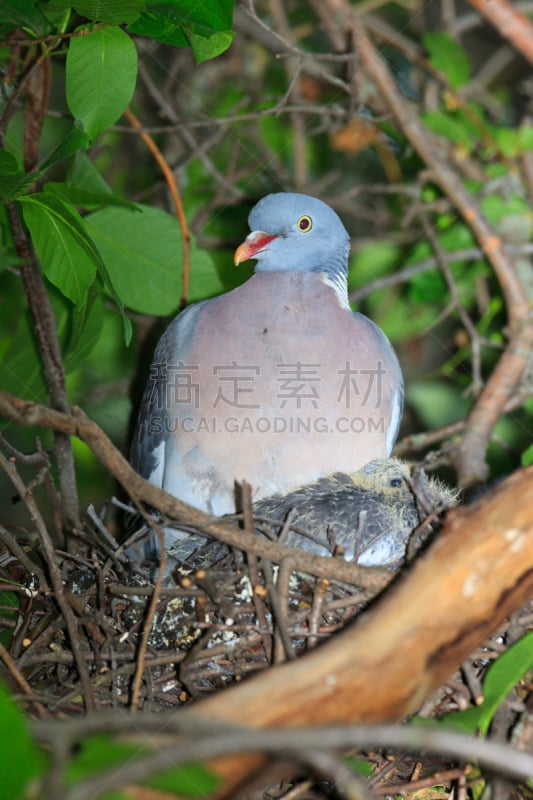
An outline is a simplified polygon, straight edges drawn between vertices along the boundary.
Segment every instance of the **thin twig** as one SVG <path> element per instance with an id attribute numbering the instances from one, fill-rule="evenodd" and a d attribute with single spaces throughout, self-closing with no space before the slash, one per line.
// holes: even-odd
<path id="1" fill-rule="evenodd" d="M 65 372 L 58 339 L 55 320 L 49 296 L 46 290 L 41 271 L 31 252 L 30 246 L 22 226 L 18 210 L 14 204 L 10 204 L 7 209 L 16 248 L 22 263 L 21 272 L 24 289 L 33 323 L 33 327 L 37 341 L 52 405 L 60 411 L 68 412 L 68 405 Z M 62 501 L 63 523 L 65 531 L 80 527 L 78 497 L 73 454 L 69 438 L 57 432 L 55 438 L 55 453 L 57 461 Z"/>
<path id="2" fill-rule="evenodd" d="M 249 573 L 252 589 L 252 600 L 261 631 L 261 635 L 266 659 L 268 664 L 272 664 L 272 655 L 273 651 L 272 642 L 272 637 L 268 632 L 269 628 L 262 589 L 259 579 L 258 557 L 252 553 L 248 553 L 247 556 Z M 243 522 L 244 530 L 251 536 L 255 535 L 254 517 L 252 506 L 252 486 L 247 482 L 243 480 L 240 491 L 243 514 Z"/>
<path id="3" fill-rule="evenodd" d="M 430 242 L 435 254 L 436 259 L 444 276 L 450 292 L 452 303 L 469 335 L 472 349 L 472 383 L 470 390 L 473 395 L 477 396 L 482 386 L 481 363 L 481 338 L 474 324 L 464 308 L 460 298 L 453 274 L 445 257 L 445 253 L 433 228 L 428 219 L 426 214 L 422 214 L 421 219 L 426 235 Z"/>
<path id="4" fill-rule="evenodd" d="M 148 646 L 148 642 L 153 622 L 159 601 L 164 578 L 165 578 L 167 561 L 164 530 L 157 522 L 153 521 L 152 526 L 155 531 L 158 538 L 159 548 L 159 566 L 153 592 L 145 616 L 141 638 L 138 649 L 137 664 L 132 690 L 131 709 L 132 714 L 137 712 Z"/>
<path id="5" fill-rule="evenodd" d="M 416 275 L 436 268 L 437 264 L 435 257 L 431 257 L 392 273 L 369 283 L 357 290 L 350 293 L 349 297 L 351 304 L 360 301 L 376 291 L 406 282 Z M 478 248 L 469 248 L 443 253 L 442 258 L 449 264 L 461 261 L 470 261 L 485 258 L 482 250 Z M 506 245 L 506 249 L 510 255 L 516 256 L 533 254 L 533 243 L 520 246 Z M 358 244 L 356 239 L 352 244 L 352 248 L 357 252 Z"/>
<path id="6" fill-rule="evenodd" d="M 110 23 L 102 23 L 97 25 L 92 24 L 86 28 L 78 29 L 77 31 L 68 33 L 58 33 L 32 39 L 25 39 L 14 36 L 0 42 L 0 47 L 9 46 L 33 46 L 37 44 L 44 44 L 49 42 L 53 44 L 61 41 L 85 36 L 97 30 L 108 27 Z"/>
<path id="7" fill-rule="evenodd" d="M 11 553 L 25 568 L 28 574 L 35 574 L 39 580 L 40 588 L 45 591 L 48 587 L 48 582 L 44 573 L 40 567 L 30 558 L 22 547 L 18 543 L 14 537 L 0 523 L 0 540 Z"/>

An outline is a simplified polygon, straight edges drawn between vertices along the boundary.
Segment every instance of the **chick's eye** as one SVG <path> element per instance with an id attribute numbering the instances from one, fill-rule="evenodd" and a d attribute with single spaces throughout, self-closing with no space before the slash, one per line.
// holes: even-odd
<path id="1" fill-rule="evenodd" d="M 309 232 L 312 228 L 312 219 L 306 215 L 302 215 L 297 222 L 297 227 L 300 232 Z"/>

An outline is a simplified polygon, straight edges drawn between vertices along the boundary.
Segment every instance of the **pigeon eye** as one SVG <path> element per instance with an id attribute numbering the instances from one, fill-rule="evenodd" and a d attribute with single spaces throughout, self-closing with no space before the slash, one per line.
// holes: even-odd
<path id="1" fill-rule="evenodd" d="M 297 227 L 300 232 L 309 232 L 312 228 L 312 221 L 310 217 L 306 215 L 302 215 L 297 222 Z"/>

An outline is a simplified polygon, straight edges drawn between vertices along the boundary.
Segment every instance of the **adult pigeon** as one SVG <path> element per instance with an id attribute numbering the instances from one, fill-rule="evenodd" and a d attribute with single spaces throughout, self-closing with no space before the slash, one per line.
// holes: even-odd
<path id="1" fill-rule="evenodd" d="M 142 402 L 132 449 L 132 465 L 147 479 L 194 506 L 216 515 L 235 512 L 234 481 L 245 479 L 254 487 L 253 501 L 278 493 L 284 493 L 338 471 L 354 472 L 373 459 L 388 457 L 397 436 L 403 404 L 403 380 L 396 356 L 384 333 L 366 317 L 350 310 L 347 293 L 349 237 L 337 214 L 320 200 L 303 194 L 277 193 L 264 197 L 249 214 L 250 234 L 235 253 L 235 263 L 256 258 L 255 274 L 245 283 L 227 294 L 191 305 L 174 319 L 158 343 Z"/>

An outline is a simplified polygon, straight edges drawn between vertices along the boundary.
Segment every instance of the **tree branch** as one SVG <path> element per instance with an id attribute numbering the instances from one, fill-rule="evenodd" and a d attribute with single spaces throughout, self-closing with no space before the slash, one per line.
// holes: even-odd
<path id="1" fill-rule="evenodd" d="M 50 301 L 39 266 L 34 258 L 20 220 L 18 209 L 15 204 L 10 204 L 7 208 L 14 240 L 18 254 L 21 259 L 21 275 L 46 380 L 52 406 L 60 411 L 67 412 L 68 408 L 65 375 L 57 334 L 55 319 Z M 65 532 L 80 526 L 78 497 L 73 454 L 69 438 L 56 431 L 54 439 L 62 503 L 63 525 Z"/>

